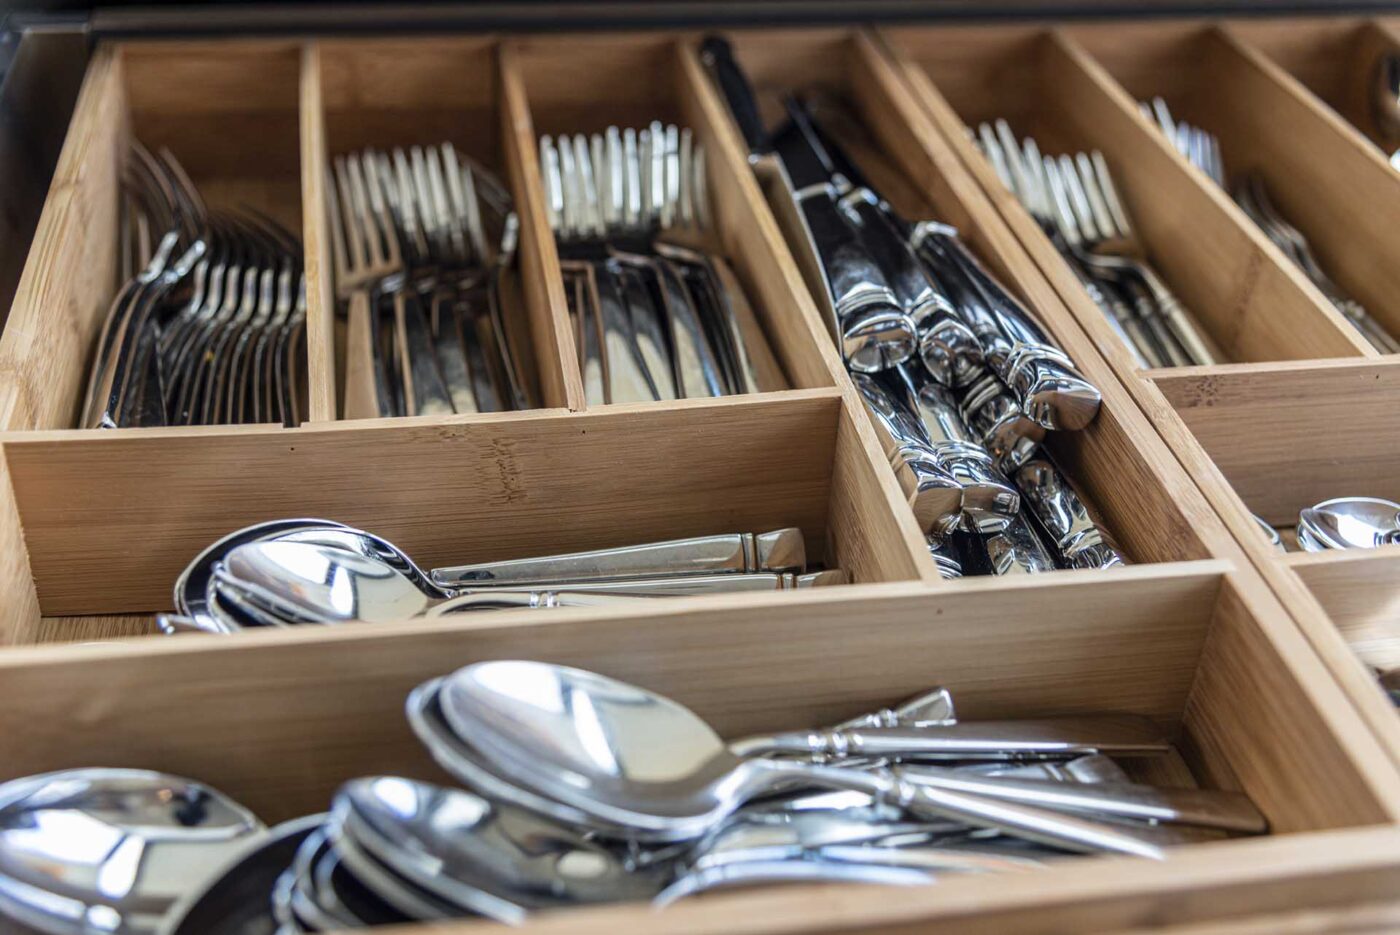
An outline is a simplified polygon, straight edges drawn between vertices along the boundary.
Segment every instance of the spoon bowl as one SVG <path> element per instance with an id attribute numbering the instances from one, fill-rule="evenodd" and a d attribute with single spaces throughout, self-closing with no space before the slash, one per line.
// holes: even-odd
<path id="1" fill-rule="evenodd" d="M 1300 512 L 1298 530 L 1298 542 L 1305 550 L 1315 552 L 1327 549 L 1372 548 L 1400 541 L 1400 504 L 1380 498 L 1358 497 L 1344 497 L 1325 501 Z"/>
<path id="2" fill-rule="evenodd" d="M 91 768 L 44 774 L 0 786 L 0 914 L 16 918 L 41 932 L 71 935 L 92 931 L 92 924 L 117 933 L 151 933 L 174 902 L 200 886 L 264 828 L 254 815 L 217 791 L 189 780 L 144 770 Z"/>
<path id="3" fill-rule="evenodd" d="M 423 614 L 434 598 L 423 591 L 412 578 L 382 558 L 322 544 L 277 540 L 246 543 L 230 551 L 221 570 L 264 609 L 284 609 L 290 616 L 333 623 L 398 621 Z"/>

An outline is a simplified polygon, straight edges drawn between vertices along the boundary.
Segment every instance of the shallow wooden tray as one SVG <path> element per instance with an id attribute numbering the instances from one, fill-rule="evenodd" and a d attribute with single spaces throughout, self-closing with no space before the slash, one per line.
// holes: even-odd
<path id="1" fill-rule="evenodd" d="M 1163 193 L 1143 189 L 1131 207 L 1144 221 L 1169 199 L 1191 210 L 1171 208 L 1181 230 L 1209 231 L 1207 204 L 1219 216 L 1238 214 L 1215 186 L 1177 157 L 1133 107 L 1134 95 L 1164 93 L 1183 116 L 1221 127 L 1228 165 L 1231 147 L 1261 171 L 1284 173 L 1280 194 L 1312 241 L 1378 317 L 1390 324 L 1394 290 L 1386 287 L 1398 246 L 1392 232 L 1375 226 L 1396 211 L 1400 180 L 1365 137 L 1339 117 L 1333 106 L 1365 128 L 1352 97 L 1357 73 L 1370 67 L 1384 42 L 1394 42 L 1393 23 L 1346 18 L 1221 22 L 1188 21 L 1127 24 L 888 30 L 881 37 L 939 134 L 940 143 L 965 166 L 1074 314 L 1301 627 L 1393 757 L 1400 758 L 1400 720 L 1348 643 L 1374 663 L 1389 658 L 1389 592 L 1383 574 L 1391 549 L 1368 555 L 1283 556 L 1268 546 L 1250 512 L 1274 524 L 1293 525 L 1300 508 L 1335 495 L 1396 496 L 1391 427 L 1400 375 L 1395 358 L 1364 347 L 1337 357 L 1314 330 L 1284 327 L 1282 316 L 1270 330 L 1273 353 L 1217 366 L 1139 372 L 1049 242 L 964 137 L 960 126 L 995 104 L 979 94 L 998 83 L 970 77 L 968 67 L 1024 73 L 1035 63 L 1082 91 L 1051 117 L 1080 129 L 1110 121 L 1134 146 Z M 1242 271 L 1229 272 L 1230 253 L 1212 259 L 1192 237 L 1173 236 L 1152 257 L 1164 267 L 1183 260 L 1181 288 L 1205 287 L 1221 267 L 1228 271 L 1216 309 L 1248 308 L 1227 299 L 1235 288 L 1253 300 L 1273 258 L 1264 244 Z M 1015 98 L 1015 79 L 1002 79 L 1002 94 Z M 1351 260 L 1369 256 L 1374 264 L 1363 270 Z M 1325 307 L 1312 324 L 1332 321 Z M 1261 312 L 1283 308 L 1278 296 Z M 1242 215 L 1238 225 L 1254 239 Z"/>
<path id="2" fill-rule="evenodd" d="M 25 326 L 0 338 L 0 443 L 8 482 L 0 485 L 0 620 L 10 642 L 95 639 L 147 632 L 181 566 L 205 543 L 250 521 L 317 514 L 381 531 L 427 565 L 784 524 L 803 528 L 811 555 L 851 570 L 857 584 L 811 592 L 693 598 L 641 608 L 184 639 L 12 648 L 0 654 L 0 778 L 82 763 L 137 764 L 196 775 L 243 799 L 270 820 L 324 807 L 339 781 L 371 771 L 436 776 L 405 727 L 401 701 L 412 684 L 479 658 L 533 657 L 586 666 L 657 688 L 693 705 L 725 733 L 827 722 L 942 682 L 971 717 L 1113 709 L 1150 714 L 1173 732 L 1191 781 L 1248 791 L 1271 818 L 1275 837 L 1181 848 L 1163 865 L 1086 858 L 1025 879 L 953 879 L 921 891 L 809 888 L 714 896 L 657 916 L 642 907 L 606 907 L 540 918 L 540 930 L 807 931 L 1058 931 L 1172 922 L 1380 899 L 1400 871 L 1400 785 L 1395 766 L 1149 421 L 1073 306 L 992 208 L 892 60 L 872 37 L 848 30 L 734 32 L 730 38 L 770 108 L 780 93 L 817 83 L 854 100 L 876 136 L 870 155 L 907 212 L 953 222 L 985 262 L 1026 300 L 1104 394 L 1104 411 L 1090 428 L 1051 444 L 1135 564 L 1125 569 L 954 581 L 939 579 L 884 455 L 744 156 L 736 129 L 701 67 L 693 35 L 593 36 L 143 44 L 99 48 L 70 137 L 16 310 Z M 275 59 L 295 107 L 304 239 L 322 321 L 311 351 L 315 422 L 294 430 L 263 426 L 87 432 L 65 429 L 110 281 L 70 282 L 57 275 L 79 244 L 109 262 L 112 166 L 126 126 L 101 117 L 101 104 L 132 94 L 126 58 L 166 52 L 194 63 Z M 522 213 L 521 314 L 539 377 L 542 409 L 494 415 L 338 421 L 323 215 L 324 157 L 343 146 L 390 142 L 420 118 L 439 135 L 478 117 L 492 128 L 460 144 L 505 170 Z M 727 399 L 589 407 L 584 402 L 544 219 L 535 135 L 667 114 L 686 120 L 707 145 L 719 237 L 794 388 Z M 1346 335 L 1281 269 L 1276 287 L 1321 334 Z M 51 341 L 57 309 L 73 309 L 72 330 Z"/>

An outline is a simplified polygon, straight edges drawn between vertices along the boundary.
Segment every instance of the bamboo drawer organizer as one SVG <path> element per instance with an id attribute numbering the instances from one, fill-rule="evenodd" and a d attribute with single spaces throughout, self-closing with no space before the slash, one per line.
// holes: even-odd
<path id="1" fill-rule="evenodd" d="M 1337 17 L 1111 25 L 892 29 L 881 38 L 940 134 L 940 144 L 962 162 L 1123 381 L 1292 614 L 1393 758 L 1400 762 L 1400 719 L 1365 667 L 1400 664 L 1400 626 L 1395 615 L 1400 550 L 1282 554 L 1268 544 L 1249 513 L 1284 528 L 1296 524 L 1299 509 L 1336 495 L 1400 496 L 1394 464 L 1400 361 L 1361 342 L 1328 305 L 1214 184 L 1186 164 L 1136 110 L 1135 100 L 1161 93 L 1177 117 L 1219 133 L 1227 168 L 1261 171 L 1285 215 L 1304 233 L 1330 275 L 1394 331 L 1400 248 L 1392 227 L 1400 212 L 1400 179 L 1381 151 L 1367 97 L 1380 54 L 1400 49 L 1400 29 L 1394 19 Z M 1012 116 L 1030 111 L 1044 122 L 1027 128 L 1078 148 L 1099 147 L 1108 156 L 1152 257 L 1204 323 L 1236 354 L 1237 363 L 1167 370 L 1139 371 L 1044 235 L 963 136 L 962 125 L 1010 110 Z"/>
<path id="2" fill-rule="evenodd" d="M 1040 874 L 945 880 L 925 890 L 801 888 L 718 894 L 656 915 L 644 906 L 596 907 L 532 919 L 538 931 L 1055 931 L 1120 928 L 1370 901 L 1392 895 L 1400 860 L 1400 773 L 1231 534 L 1142 411 L 1132 373 L 1119 380 L 1110 349 L 1003 221 L 877 36 L 848 30 L 731 32 L 736 53 L 771 109 L 782 92 L 822 85 L 851 99 L 874 134 L 872 174 L 907 214 L 952 222 L 991 269 L 1026 300 L 1105 397 L 1101 415 L 1085 432 L 1052 438 L 1050 445 L 1134 564 L 1124 569 L 946 581 L 939 578 L 907 506 L 689 34 L 121 43 L 97 48 L 0 350 L 0 412 L 5 471 L 3 630 L 14 647 L 0 652 L 0 779 L 81 764 L 138 765 L 201 777 L 273 821 L 323 808 L 340 781 L 380 771 L 442 779 L 408 731 L 401 704 L 412 685 L 477 659 L 529 657 L 588 667 L 672 694 L 729 734 L 829 722 L 943 683 L 969 718 L 1114 710 L 1148 714 L 1173 732 L 1181 753 L 1153 778 L 1246 790 L 1272 821 L 1273 837 L 1182 847 L 1163 864 L 1107 859 L 1068 860 Z M 529 338 L 542 408 L 502 415 L 337 420 L 335 338 L 322 174 L 327 155 L 361 145 L 426 142 L 446 136 L 507 179 L 522 218 L 518 326 Z M 297 206 L 306 251 L 310 422 L 301 427 L 70 430 L 89 346 L 113 289 L 114 179 L 130 135 L 179 155 L 213 203 Z M 59 643 L 146 633 L 184 562 L 219 534 L 261 519 L 319 515 L 376 530 L 428 565 L 785 525 L 801 526 L 812 554 L 851 571 L 855 584 L 802 592 L 678 599 L 640 609 L 584 610 L 204 638 L 142 638 L 84 646 Z M 750 396 L 618 406 L 585 406 L 537 168 L 536 134 L 593 130 L 655 118 L 689 124 L 706 148 L 717 243 L 732 262 L 792 389 Z M 1264 277 L 1298 317 L 1347 352 L 1346 332 L 1282 268 Z"/>

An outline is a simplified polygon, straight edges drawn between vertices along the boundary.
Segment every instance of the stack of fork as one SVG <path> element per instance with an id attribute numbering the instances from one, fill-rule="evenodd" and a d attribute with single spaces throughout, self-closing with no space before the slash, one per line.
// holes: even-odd
<path id="1" fill-rule="evenodd" d="M 1002 181 L 1047 233 L 1141 367 L 1148 368 L 1217 364 L 1226 358 L 1163 282 L 1145 256 L 1102 152 L 1044 155 L 1035 139 L 1027 137 L 1019 143 L 1006 120 L 980 124 L 974 138 Z"/>
<path id="2" fill-rule="evenodd" d="M 155 156 L 134 142 L 124 170 L 120 228 L 120 257 L 127 280 L 110 307 L 94 354 L 80 424 L 81 428 L 275 422 L 294 427 L 302 418 L 305 394 L 305 288 L 299 240 L 275 221 L 251 210 L 241 214 L 209 213 L 183 168 L 167 150 Z M 150 243 L 153 233 L 164 231 L 158 243 Z"/>
<path id="3" fill-rule="evenodd" d="M 503 278 L 512 263 L 518 227 L 508 191 L 488 172 L 447 144 L 354 153 L 334 159 L 332 183 L 327 185 L 338 297 L 347 315 L 345 417 L 428 415 L 525 409 L 532 405 L 507 328 L 503 304 Z"/>
<path id="4" fill-rule="evenodd" d="M 591 404 L 638 402 L 744 394 L 785 388 L 786 384 L 754 320 L 743 290 L 725 259 L 705 248 L 709 211 L 703 149 L 694 143 L 691 130 L 655 122 L 643 129 L 609 127 L 604 133 L 540 138 L 539 147 L 549 220 L 557 241 L 587 400 Z"/>
<path id="5" fill-rule="evenodd" d="M 1367 310 L 1361 303 L 1346 295 L 1324 270 L 1301 231 L 1284 218 L 1269 195 L 1267 185 L 1259 172 L 1240 173 L 1233 191 L 1234 200 L 1240 207 L 1284 254 L 1299 267 L 1346 319 L 1380 352 L 1388 354 L 1400 352 L 1400 344 Z M 1174 120 L 1164 99 L 1156 96 L 1150 103 L 1140 102 L 1139 107 L 1146 118 L 1158 125 L 1177 151 L 1223 189 L 1229 190 L 1220 144 L 1212 133 L 1183 121 Z"/>

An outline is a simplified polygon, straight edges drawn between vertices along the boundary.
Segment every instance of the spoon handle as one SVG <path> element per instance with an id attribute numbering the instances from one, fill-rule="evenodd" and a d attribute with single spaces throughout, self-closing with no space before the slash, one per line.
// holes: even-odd
<path id="1" fill-rule="evenodd" d="M 1079 853 L 1116 853 L 1164 860 L 1164 847 L 1198 841 L 1199 835 L 1156 826 L 1103 822 L 1034 806 L 910 782 L 901 768 L 863 772 L 845 768 L 779 760 L 753 759 L 746 761 L 745 783 L 738 792 L 745 798 L 793 783 L 804 783 L 827 788 L 863 792 L 884 803 L 900 808 L 917 820 L 952 819 L 976 828 L 989 828 L 1017 838 Z"/>
<path id="2" fill-rule="evenodd" d="M 788 528 L 760 534 L 738 533 L 659 542 L 650 544 L 433 569 L 430 574 L 434 583 L 443 587 L 540 586 L 607 578 L 765 572 L 805 572 L 805 544 L 800 530 Z"/>
<path id="3" fill-rule="evenodd" d="M 1111 817 L 1180 824 L 1260 834 L 1268 829 L 1268 823 L 1248 797 L 1238 793 L 1214 790 L 1163 788 L 1126 782 L 1076 783 L 998 776 L 977 776 L 937 767 L 919 766 L 899 770 L 901 778 L 913 784 L 975 794 L 1064 811 L 1091 813 Z"/>
<path id="4" fill-rule="evenodd" d="M 954 723 L 908 728 L 901 727 L 799 732 L 751 737 L 729 743 L 732 750 L 741 757 L 781 754 L 812 756 L 1006 760 L 1029 757 L 1072 757 L 1080 754 L 1101 753 L 1123 756 L 1159 755 L 1170 751 L 1170 745 L 1158 727 L 1148 718 L 1122 715 Z"/>

